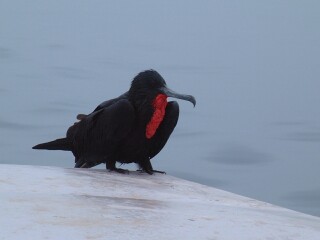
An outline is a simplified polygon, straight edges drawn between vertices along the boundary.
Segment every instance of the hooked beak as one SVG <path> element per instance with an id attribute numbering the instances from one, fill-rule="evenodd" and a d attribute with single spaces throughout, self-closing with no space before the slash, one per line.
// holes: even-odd
<path id="1" fill-rule="evenodd" d="M 166 95 L 169 97 L 171 97 L 184 100 L 191 102 L 194 106 L 195 108 L 196 102 L 195 98 L 191 95 L 188 95 L 176 93 L 176 92 L 166 87 L 162 87 L 160 90 Z"/>

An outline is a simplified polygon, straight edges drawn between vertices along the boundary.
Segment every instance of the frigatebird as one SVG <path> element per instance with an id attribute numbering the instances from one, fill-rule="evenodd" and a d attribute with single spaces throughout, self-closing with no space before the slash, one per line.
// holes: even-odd
<path id="1" fill-rule="evenodd" d="M 116 167 L 116 162 L 123 163 L 135 163 L 139 165 L 140 170 L 150 174 L 157 172 L 163 172 L 154 170 L 151 164 L 150 160 L 160 152 L 166 143 L 174 129 L 177 123 L 179 115 L 179 104 L 175 101 L 167 101 L 168 97 L 176 98 L 189 101 L 195 106 L 196 102 L 194 96 L 177 93 L 168 88 L 164 79 L 156 70 L 146 70 L 138 74 L 132 81 L 130 90 L 116 98 L 104 102 L 97 106 L 92 113 L 86 115 L 80 113 L 77 117 L 79 121 L 75 123 L 67 130 L 66 137 L 34 146 L 33 149 L 61 150 L 71 151 L 75 157 L 75 168 L 89 168 L 105 162 L 108 171 L 115 171 L 121 173 L 125 173 L 129 171 Z"/>

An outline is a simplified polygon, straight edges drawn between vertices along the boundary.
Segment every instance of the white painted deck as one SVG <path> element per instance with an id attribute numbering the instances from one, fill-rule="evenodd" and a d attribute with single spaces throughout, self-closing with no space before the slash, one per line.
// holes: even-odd
<path id="1" fill-rule="evenodd" d="M 149 239 L 178 239 L 255 240 L 261 239 L 306 240 L 315 240 L 320 239 L 320 218 L 315 217 L 296 212 L 213 188 L 165 175 L 157 174 L 152 176 L 135 172 L 125 175 L 92 169 L 87 170 L 32 166 L 10 165 L 0 165 L 0 240 L 11 239 L 71 239 Z"/>

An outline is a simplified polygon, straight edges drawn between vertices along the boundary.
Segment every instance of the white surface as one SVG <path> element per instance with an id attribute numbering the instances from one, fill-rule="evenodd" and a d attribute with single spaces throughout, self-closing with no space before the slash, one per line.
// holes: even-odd
<path id="1" fill-rule="evenodd" d="M 13 165 L 0 165 L 0 197 L 1 201 L 0 210 L 0 239 L 139 239 L 238 239 L 253 240 L 262 239 L 294 239 L 313 240 L 320 239 L 320 219 L 315 217 L 292 211 L 216 189 L 165 175 L 158 174 L 151 176 L 146 174 L 133 172 L 128 175 L 122 175 L 94 169 L 85 170 L 48 167 Z"/>

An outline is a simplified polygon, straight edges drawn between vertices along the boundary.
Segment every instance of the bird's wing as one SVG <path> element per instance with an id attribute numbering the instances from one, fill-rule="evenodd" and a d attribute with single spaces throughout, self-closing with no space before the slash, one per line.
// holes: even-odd
<path id="1" fill-rule="evenodd" d="M 115 103 L 116 103 L 120 100 L 125 99 L 127 99 L 128 93 L 129 92 L 127 92 L 123 94 L 118 97 L 113 99 L 107 100 L 103 102 L 96 107 L 91 114 L 98 111 L 104 108 L 106 108 L 110 106 Z M 90 114 L 86 115 L 88 114 L 78 114 L 77 117 L 78 120 L 82 120 L 88 116 L 90 115 Z"/>
<path id="2" fill-rule="evenodd" d="M 131 103 L 125 99 L 121 99 L 115 103 L 92 113 L 78 123 L 74 132 L 73 137 L 75 145 L 75 152 L 78 157 L 91 161 L 90 159 L 95 158 L 94 160 L 102 162 L 104 157 L 112 155 L 121 142 L 121 141 L 125 139 L 132 129 L 135 117 L 134 109 Z"/>
<path id="3" fill-rule="evenodd" d="M 116 98 L 105 101 L 98 105 L 94 111 L 93 112 L 101 110 L 103 108 L 104 108 L 108 107 L 117 102 L 120 100 L 125 99 L 127 99 L 128 92 L 125 93 Z"/>

